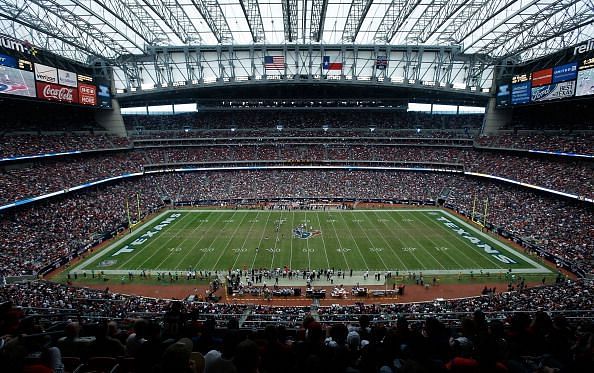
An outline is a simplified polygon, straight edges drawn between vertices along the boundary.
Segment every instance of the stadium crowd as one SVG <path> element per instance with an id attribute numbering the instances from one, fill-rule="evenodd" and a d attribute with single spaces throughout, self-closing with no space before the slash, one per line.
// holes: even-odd
<path id="1" fill-rule="evenodd" d="M 25 198 L 59 191 L 89 182 L 129 173 L 141 172 L 147 164 L 166 164 L 175 163 L 198 164 L 205 162 L 265 161 L 304 162 L 321 162 L 332 160 L 347 162 L 358 161 L 362 165 L 382 165 L 373 162 L 395 162 L 402 167 L 413 167 L 419 164 L 449 163 L 469 171 L 497 176 L 594 199 L 594 171 L 591 164 L 550 157 L 519 156 L 503 152 L 480 151 L 467 147 L 425 147 L 405 146 L 318 144 L 314 145 L 282 144 L 264 145 L 244 145 L 148 148 L 97 155 L 62 157 L 17 165 L 5 165 L 0 176 L 0 203 L 6 203 Z"/>
<path id="2" fill-rule="evenodd" d="M 482 124 L 483 114 L 457 115 L 434 114 L 418 112 L 370 110 L 308 110 L 245 110 L 207 111 L 174 115 L 124 115 L 124 121 L 128 132 L 132 133 L 147 130 L 176 130 L 181 131 L 185 129 L 245 129 L 276 130 L 278 126 L 282 126 L 283 130 L 308 129 L 320 129 L 324 126 L 331 128 L 351 129 L 356 128 L 401 129 L 478 129 Z"/>
<path id="3" fill-rule="evenodd" d="M 10 284 L 0 288 L 0 298 L 5 302 L 0 309 L 0 362 L 7 373 L 33 368 L 60 371 L 75 358 L 75 364 L 88 362 L 87 370 L 92 368 L 97 356 L 114 365 L 119 361 L 121 370 L 200 373 L 231 372 L 393 372 L 589 372 L 593 364 L 592 345 L 594 338 L 594 324 L 587 318 L 574 318 L 575 314 L 592 313 L 593 280 L 563 281 L 553 285 L 467 299 L 405 304 L 334 306 L 328 308 L 252 306 L 158 300 L 43 282 Z M 251 320 L 260 320 L 262 324 L 246 323 L 240 318 L 247 314 Z"/>
<path id="4" fill-rule="evenodd" d="M 333 197 L 361 200 L 367 199 L 433 201 L 442 196 L 452 208 L 469 213 L 476 197 L 479 201 L 489 198 L 489 222 L 527 240 L 591 273 L 594 268 L 594 210 L 586 206 L 524 190 L 520 188 L 465 176 L 436 173 L 329 170 L 262 170 L 258 171 L 227 171 L 192 173 L 173 173 L 145 176 L 59 197 L 55 200 L 4 212 L 0 221 L 0 256 L 2 260 L 2 270 L 5 275 L 31 273 L 54 262 L 57 257 L 72 255 L 96 237 L 115 230 L 127 223 L 125 199 L 134 200 L 137 192 L 141 198 L 142 216 L 154 210 L 166 200 L 191 203 L 203 201 L 232 200 L 280 198 L 307 198 L 314 199 Z"/>
<path id="5" fill-rule="evenodd" d="M 129 143 L 128 138 L 105 134 L 94 134 L 86 133 L 67 132 L 63 133 L 50 133 L 42 135 L 37 134 L 5 135 L 0 138 L 0 158 L 5 158 L 31 156 L 52 153 L 68 152 L 105 149 L 128 147 Z"/>
<path id="6" fill-rule="evenodd" d="M 536 134 L 517 134 L 506 133 L 493 136 L 481 136 L 477 138 L 477 143 L 482 146 L 488 147 L 518 149 L 525 150 L 534 150 L 569 153 L 585 155 L 594 155 L 594 134 L 557 134 L 556 132 L 551 134 L 536 133 Z"/>
<path id="7" fill-rule="evenodd" d="M 40 269 L 49 265 L 63 257 L 73 256 L 76 252 L 96 242 L 105 235 L 116 230 L 127 222 L 126 199 L 134 207 L 137 202 L 137 191 L 140 202 L 141 218 L 154 211 L 162 205 L 157 189 L 150 185 L 150 179 L 142 179 L 133 181 L 126 181 L 95 189 L 89 190 L 7 213 L 2 214 L 0 221 L 0 273 L 4 276 L 37 273 Z M 138 220 L 137 214 L 132 214 L 133 220 Z"/>

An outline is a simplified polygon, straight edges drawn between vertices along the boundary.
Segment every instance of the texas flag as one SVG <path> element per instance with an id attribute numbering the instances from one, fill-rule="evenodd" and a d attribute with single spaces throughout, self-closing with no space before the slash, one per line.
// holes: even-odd
<path id="1" fill-rule="evenodd" d="M 335 62 L 331 63 L 330 60 L 330 56 L 323 56 L 323 69 L 326 70 L 342 70 L 343 66 L 342 62 Z"/>

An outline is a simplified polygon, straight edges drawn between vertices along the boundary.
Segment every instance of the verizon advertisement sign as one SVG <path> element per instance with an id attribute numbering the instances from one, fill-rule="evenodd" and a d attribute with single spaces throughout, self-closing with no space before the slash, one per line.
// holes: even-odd
<path id="1" fill-rule="evenodd" d="M 58 83 L 61 85 L 72 87 L 77 87 L 78 82 L 77 81 L 77 74 L 73 72 L 65 70 L 58 69 Z"/>
<path id="2" fill-rule="evenodd" d="M 71 87 L 67 87 L 54 84 L 51 84 L 36 82 L 37 98 L 51 101 L 55 101 L 67 103 L 78 103 L 78 89 Z"/>
<path id="3" fill-rule="evenodd" d="M 96 106 L 97 102 L 96 87 L 88 84 L 80 83 L 78 88 L 79 98 L 79 104 L 85 105 Z"/>
<path id="4" fill-rule="evenodd" d="M 35 63 L 34 67 L 35 73 L 35 80 L 50 83 L 58 83 L 58 78 L 57 69 L 53 67 Z"/>

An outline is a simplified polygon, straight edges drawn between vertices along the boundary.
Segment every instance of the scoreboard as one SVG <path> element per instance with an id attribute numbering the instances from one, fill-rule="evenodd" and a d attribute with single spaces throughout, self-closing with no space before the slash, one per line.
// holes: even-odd
<path id="1" fill-rule="evenodd" d="M 56 56 L 52 58 L 42 58 L 50 54 L 38 50 L 29 43 L 0 34 L 0 94 L 25 97 L 39 100 L 93 107 L 111 108 L 111 96 L 108 82 L 97 80 L 89 73 L 88 69 Z M 60 68 L 64 66 L 70 66 L 67 68 Z"/>
<path id="2" fill-rule="evenodd" d="M 594 95 L 594 56 L 581 56 L 579 46 L 573 49 L 574 53 L 569 60 L 561 64 L 542 69 L 529 70 L 501 80 L 498 85 L 496 101 L 498 107 L 503 107 L 545 102 L 591 95 Z"/>

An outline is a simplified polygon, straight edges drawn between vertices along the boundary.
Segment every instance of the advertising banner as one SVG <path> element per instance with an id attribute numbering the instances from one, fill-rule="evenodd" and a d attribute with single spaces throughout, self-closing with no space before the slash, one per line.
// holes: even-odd
<path id="1" fill-rule="evenodd" d="M 496 101 L 497 106 L 504 107 L 509 105 L 510 103 L 510 86 L 509 84 L 506 84 L 498 86 Z"/>
<path id="2" fill-rule="evenodd" d="M 0 65 L 2 66 L 15 67 L 16 69 L 17 65 L 17 62 L 15 58 L 7 55 L 1 54 L 0 55 Z"/>
<path id="3" fill-rule="evenodd" d="M 576 79 L 577 73 L 577 63 L 576 62 L 558 66 L 553 68 L 553 78 L 552 82 L 557 83 Z"/>
<path id="4" fill-rule="evenodd" d="M 531 100 L 534 102 L 546 101 L 572 97 L 574 94 L 576 86 L 576 81 L 569 81 L 560 83 L 547 85 L 545 86 L 532 88 L 531 96 Z"/>
<path id="5" fill-rule="evenodd" d="M 78 103 L 78 92 L 76 88 L 70 87 L 60 86 L 60 85 L 37 82 L 36 85 L 38 98 L 50 101 L 55 101 L 67 103 Z"/>
<path id="6" fill-rule="evenodd" d="M 589 68 L 591 69 L 579 70 L 577 77 L 577 84 L 575 96 L 579 96 L 594 95 L 594 68 Z"/>
<path id="7" fill-rule="evenodd" d="M 83 105 L 87 105 L 94 106 L 97 104 L 97 91 L 95 86 L 88 84 L 80 83 L 78 88 L 79 96 L 79 103 Z"/>
<path id="8" fill-rule="evenodd" d="M 35 74 L 35 80 L 40 81 L 47 83 L 58 83 L 57 69 L 53 67 L 36 63 L 34 64 Z"/>
<path id="9" fill-rule="evenodd" d="M 552 83 L 552 78 L 553 70 L 554 69 L 550 68 L 548 69 L 542 70 L 532 73 L 532 87 L 535 87 L 550 84 Z"/>
<path id="10" fill-rule="evenodd" d="M 529 103 L 530 101 L 530 82 L 525 82 L 523 83 L 513 84 L 511 94 L 511 104 L 513 105 Z"/>
<path id="11" fill-rule="evenodd" d="M 35 82 L 33 72 L 18 69 L 6 66 L 0 66 L 0 93 L 3 94 L 31 97 L 36 97 Z"/>
<path id="12" fill-rule="evenodd" d="M 73 72 L 65 70 L 58 69 L 58 83 L 61 85 L 72 87 L 77 87 L 78 82 L 77 81 L 77 74 Z"/>
<path id="13" fill-rule="evenodd" d="M 110 91 L 108 86 L 104 84 L 99 84 L 98 86 L 98 90 L 97 94 L 99 101 L 99 105 L 104 108 L 111 108 L 111 98 Z"/>

